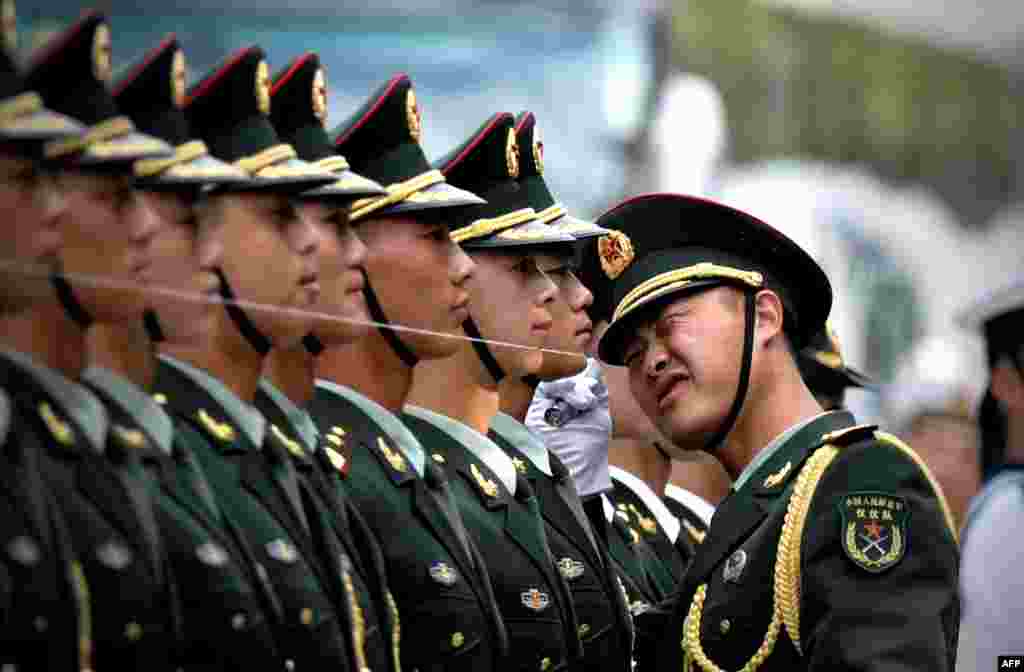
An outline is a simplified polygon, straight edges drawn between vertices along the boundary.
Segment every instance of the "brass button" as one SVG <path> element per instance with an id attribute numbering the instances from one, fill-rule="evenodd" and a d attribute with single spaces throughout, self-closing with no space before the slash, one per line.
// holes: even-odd
<path id="1" fill-rule="evenodd" d="M 542 672 L 546 672 L 548 670 L 552 667 L 552 661 L 550 657 L 546 657 L 541 660 L 540 669 Z"/>
<path id="2" fill-rule="evenodd" d="M 247 616 L 243 613 L 236 613 L 231 620 L 231 624 L 232 628 L 236 631 L 240 631 L 245 629 L 247 625 Z"/>
<path id="3" fill-rule="evenodd" d="M 457 648 L 461 647 L 464 644 L 465 640 L 464 636 L 462 632 L 457 631 L 451 635 L 451 643 L 452 647 Z"/>
<path id="4" fill-rule="evenodd" d="M 312 609 L 307 607 L 308 608 L 303 608 L 300 612 L 300 620 L 302 624 L 308 626 L 312 624 L 314 615 Z"/>
<path id="5" fill-rule="evenodd" d="M 719 625 L 720 631 L 722 635 L 728 634 L 731 628 L 731 622 L 727 619 L 722 619 Z"/>
<path id="6" fill-rule="evenodd" d="M 591 628 L 589 624 L 581 624 L 578 628 L 578 636 L 581 638 L 585 637 L 590 632 Z"/>
<path id="7" fill-rule="evenodd" d="M 38 616 L 33 620 L 33 624 L 37 632 L 44 633 L 48 628 L 48 620 L 42 616 Z"/>
<path id="8" fill-rule="evenodd" d="M 143 630 L 141 625 L 136 622 L 130 622 L 125 626 L 124 635 L 129 641 L 137 641 L 142 638 Z"/>

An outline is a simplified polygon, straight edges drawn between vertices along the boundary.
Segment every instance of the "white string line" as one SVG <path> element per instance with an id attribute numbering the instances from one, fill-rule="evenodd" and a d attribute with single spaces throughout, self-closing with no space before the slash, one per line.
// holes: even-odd
<path id="1" fill-rule="evenodd" d="M 218 294 L 206 294 L 157 285 L 146 284 L 97 275 L 63 272 L 55 273 L 45 267 L 21 262 L 0 260 L 0 269 L 37 277 L 61 277 L 73 286 L 81 286 L 106 289 L 137 289 L 149 295 L 207 304 L 233 304 L 248 311 L 281 314 L 298 318 L 311 318 L 322 321 L 391 329 L 395 331 L 473 342 L 478 342 L 501 347 L 574 357 L 587 358 L 584 354 L 490 339 L 471 337 L 463 333 L 441 332 L 394 323 L 383 323 L 368 319 L 347 318 L 318 311 L 259 303 L 243 299 L 226 300 Z"/>

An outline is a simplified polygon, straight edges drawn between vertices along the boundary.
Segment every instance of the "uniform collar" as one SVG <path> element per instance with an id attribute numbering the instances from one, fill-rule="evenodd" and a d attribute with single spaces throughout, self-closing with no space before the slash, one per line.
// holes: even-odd
<path id="1" fill-rule="evenodd" d="M 491 421 L 491 430 L 512 444 L 516 449 L 530 460 L 536 468 L 549 477 L 553 477 L 549 455 L 543 441 L 521 422 L 506 414 L 499 412 Z"/>
<path id="2" fill-rule="evenodd" d="M 373 400 L 350 388 L 322 379 L 316 379 L 316 386 L 342 397 L 351 403 L 377 423 L 379 427 L 388 437 L 391 443 L 398 446 L 421 478 L 424 474 L 425 462 L 425 452 L 420 442 L 396 415 Z"/>
<path id="3" fill-rule="evenodd" d="M 159 448 L 163 454 L 170 454 L 173 437 L 173 427 L 171 419 L 153 398 L 138 386 L 104 367 L 90 366 L 82 373 L 82 379 L 103 391 L 119 405 Z"/>
<path id="4" fill-rule="evenodd" d="M 166 355 L 159 355 L 161 361 L 177 370 L 190 379 L 216 401 L 234 424 L 243 431 L 252 444 L 258 448 L 262 446 L 266 430 L 266 420 L 252 405 L 243 401 L 220 381 L 202 370 L 176 358 Z"/>
<path id="5" fill-rule="evenodd" d="M 805 419 L 790 427 L 777 436 L 759 452 L 754 458 L 741 472 L 732 487 L 732 491 L 739 491 L 745 484 L 765 463 L 769 461 L 784 444 L 800 430 L 817 420 L 832 412 L 825 412 Z"/>
<path id="6" fill-rule="evenodd" d="M 708 501 L 698 495 L 671 483 L 666 484 L 665 496 L 681 503 L 687 507 L 703 521 L 705 525 L 709 525 L 715 509 Z"/>
<path id="7" fill-rule="evenodd" d="M 17 366 L 27 372 L 60 408 L 64 414 L 70 417 L 85 436 L 90 445 L 96 453 L 100 454 L 104 452 L 109 422 L 108 416 L 101 402 L 85 387 L 76 383 L 54 370 L 38 362 L 28 354 L 6 348 L 0 348 L 3 354 Z"/>
<path id="8" fill-rule="evenodd" d="M 671 542 L 675 545 L 681 526 L 679 520 L 674 516 L 661 499 L 646 483 L 631 473 L 614 466 L 609 466 L 609 472 L 613 481 L 616 481 L 627 488 L 638 497 L 655 518 Z"/>
<path id="9" fill-rule="evenodd" d="M 297 406 L 271 382 L 265 378 L 260 378 L 259 387 L 267 396 L 284 414 L 307 448 L 313 451 L 317 450 L 319 438 L 319 433 L 308 411 Z"/>
<path id="10" fill-rule="evenodd" d="M 433 425 L 461 444 L 472 454 L 494 472 L 509 493 L 514 495 L 516 491 L 516 470 L 511 458 L 500 449 L 492 440 L 468 426 L 447 416 L 417 406 L 407 405 L 403 410 L 408 414 Z"/>

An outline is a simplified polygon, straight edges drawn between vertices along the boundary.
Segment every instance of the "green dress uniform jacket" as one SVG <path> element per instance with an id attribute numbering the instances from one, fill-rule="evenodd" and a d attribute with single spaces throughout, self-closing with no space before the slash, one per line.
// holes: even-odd
<path id="1" fill-rule="evenodd" d="M 691 566 L 670 624 L 640 663 L 641 669 L 871 671 L 896 670 L 954 670 L 959 617 L 957 540 L 948 508 L 936 483 L 914 451 L 872 426 L 856 426 L 852 414 L 839 411 L 819 415 L 764 449 L 716 511 L 710 530 Z"/>
<path id="2" fill-rule="evenodd" d="M 144 669 L 172 669 L 178 638 L 174 596 L 157 526 L 152 516 L 151 502 L 142 489 L 137 489 L 128 474 L 104 454 L 109 448 L 106 415 L 91 394 L 55 373 L 7 352 L 0 356 L 0 385 L 8 389 L 25 423 L 25 431 L 34 433 L 42 445 L 40 469 L 61 510 L 86 580 L 90 597 L 90 622 L 93 645 L 93 664 L 96 670 Z M 75 393 L 78 399 L 91 401 L 89 413 L 66 407 L 56 393 L 55 384 Z"/>
<path id="3" fill-rule="evenodd" d="M 428 462 L 421 476 L 380 424 L 366 409 L 370 400 L 363 398 L 363 408 L 350 399 L 359 393 L 321 382 L 308 409 L 336 456 L 352 499 L 383 551 L 389 581 L 401 616 L 403 669 L 424 672 L 470 672 L 507 669 L 508 641 L 503 620 L 498 612 L 487 569 L 475 545 L 468 539 L 444 473 Z"/>
<path id="4" fill-rule="evenodd" d="M 422 442 L 431 447 L 433 459 L 444 467 L 451 478 L 452 488 L 468 530 L 478 545 L 492 577 L 496 599 L 509 633 L 514 670 L 576 670 L 582 658 L 577 619 L 568 587 L 558 571 L 548 540 L 538 500 L 527 480 L 511 466 L 511 483 L 499 476 L 463 442 L 490 441 L 457 421 L 422 409 L 408 407 L 402 418 Z M 507 457 L 491 442 L 491 448 L 507 461 Z"/>
<path id="5" fill-rule="evenodd" d="M 182 639 L 177 660 L 183 670 L 192 670 L 283 669 L 283 664 L 276 647 L 271 626 L 276 620 L 279 601 L 243 534 L 215 502 L 211 488 L 188 446 L 176 438 L 172 420 L 145 391 L 107 371 L 87 369 L 82 379 L 106 405 L 114 433 L 121 437 L 123 460 L 138 462 L 145 471 L 145 480 L 154 500 L 156 516 L 174 577 L 181 609 Z"/>
<path id="6" fill-rule="evenodd" d="M 609 560 L 595 540 L 568 470 L 555 455 L 548 453 L 541 440 L 528 437 L 529 430 L 512 417 L 499 413 L 488 435 L 512 460 L 516 468 L 528 481 L 537 497 L 545 524 L 545 531 L 559 571 L 568 584 L 579 624 L 578 631 L 584 654 L 580 670 L 631 670 L 632 636 L 632 622 L 623 591 Z M 529 447 L 515 441 L 516 436 L 509 429 L 518 430 L 521 441 L 533 440 Z"/>
<path id="7" fill-rule="evenodd" d="M 351 503 L 337 470 L 326 456 L 327 446 L 319 446 L 319 437 L 304 438 L 303 433 L 290 419 L 285 408 L 266 391 L 263 381 L 255 399 L 255 406 L 274 427 L 284 435 L 303 490 L 304 497 L 317 501 L 316 511 L 311 510 L 306 513 L 312 522 L 319 511 L 318 537 L 332 537 L 321 542 L 343 551 L 352 562 L 350 574 L 365 624 L 363 647 L 366 665 L 372 670 L 390 670 L 400 672 L 400 622 L 388 585 L 380 549 Z"/>
<path id="8" fill-rule="evenodd" d="M 255 446 L 239 420 L 195 378 L 177 365 L 161 360 L 153 390 L 176 419 L 176 436 L 194 453 L 224 513 L 239 525 L 280 600 L 282 619 L 274 625 L 275 638 L 288 670 L 356 669 L 355 644 L 359 634 L 349 608 L 345 574 L 340 575 L 320 558 L 308 531 L 299 485 L 285 447 L 274 432 L 264 431 L 262 445 Z"/>
<path id="9" fill-rule="evenodd" d="M 43 446 L 30 424 L 22 419 L 8 396 L 0 390 L 0 505 L 5 513 L 0 520 L 0 667 L 18 670 L 79 670 L 91 666 L 89 651 L 80 651 L 80 642 L 91 648 L 88 618 L 89 598 L 80 564 L 75 556 L 70 537 L 52 493 L 42 479 L 38 464 Z"/>

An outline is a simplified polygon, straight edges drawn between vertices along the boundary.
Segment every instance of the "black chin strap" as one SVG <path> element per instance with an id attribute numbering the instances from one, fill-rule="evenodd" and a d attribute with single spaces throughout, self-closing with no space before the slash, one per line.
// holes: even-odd
<path id="1" fill-rule="evenodd" d="M 92 317 L 77 299 L 71 286 L 64 278 L 58 275 L 51 275 L 50 279 L 56 293 L 58 300 L 71 320 L 83 330 L 88 329 L 94 321 Z"/>
<path id="2" fill-rule="evenodd" d="M 378 329 L 388 344 L 405 365 L 410 368 L 415 367 L 419 360 L 409 347 L 402 342 L 397 333 L 390 327 L 390 323 L 383 310 L 370 283 L 365 270 L 363 270 L 364 286 L 364 294 L 366 298 L 368 311 L 373 321 L 378 322 Z"/>
<path id="3" fill-rule="evenodd" d="M 143 325 L 148 336 L 153 343 L 160 343 L 166 340 L 165 335 L 160 325 L 158 316 L 153 309 L 146 309 L 143 316 Z"/>
<path id="4" fill-rule="evenodd" d="M 250 319 L 243 309 L 236 302 L 236 297 L 222 270 L 218 268 L 216 273 L 220 281 L 220 293 L 224 301 L 224 307 L 239 331 L 256 352 L 262 356 L 266 356 L 272 347 L 272 343 L 258 328 Z"/>
<path id="5" fill-rule="evenodd" d="M 315 357 L 320 355 L 325 349 L 325 347 L 320 339 L 312 333 L 310 333 L 303 337 L 302 342 L 308 353 Z"/>
<path id="6" fill-rule="evenodd" d="M 471 341 L 473 347 L 481 361 L 496 383 L 500 383 L 505 377 L 505 373 L 487 346 L 472 317 L 468 317 L 462 324 L 464 332 L 471 338 L 476 340 Z"/>
<path id="7" fill-rule="evenodd" d="M 736 395 L 729 412 L 721 427 L 707 444 L 707 451 L 713 453 L 725 440 L 732 429 L 741 410 L 748 391 L 753 349 L 756 303 L 754 290 L 744 290 L 745 298 L 744 323 L 744 342 L 741 367 Z"/>

